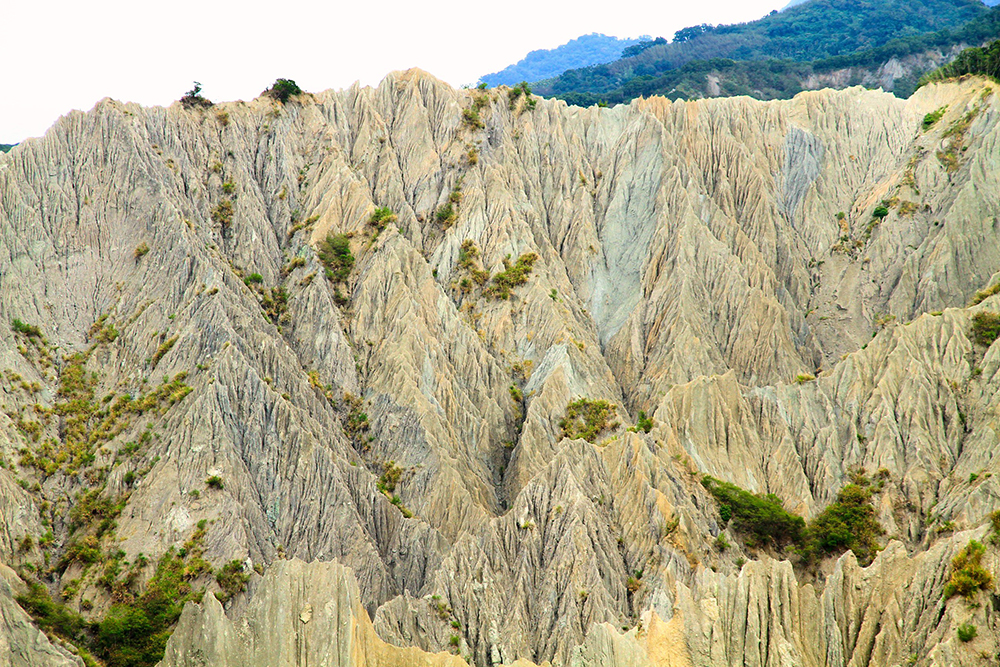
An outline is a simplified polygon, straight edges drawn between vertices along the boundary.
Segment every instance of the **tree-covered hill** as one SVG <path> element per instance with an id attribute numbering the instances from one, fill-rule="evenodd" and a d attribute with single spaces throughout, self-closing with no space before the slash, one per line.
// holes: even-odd
<path id="1" fill-rule="evenodd" d="M 678 31 L 671 42 L 661 39 L 632 46 L 622 59 L 608 64 L 572 70 L 535 86 L 536 92 L 583 104 L 623 102 L 640 95 L 696 96 L 750 94 L 761 98 L 784 97 L 797 93 L 808 76 L 845 68 L 877 68 L 889 60 L 936 49 L 945 51 L 957 45 L 978 45 L 1000 34 L 999 10 L 991 10 L 978 0 L 812 0 L 749 23 L 720 26 L 694 26 Z M 920 73 L 900 91 L 907 95 L 913 88 Z M 713 91 L 708 77 L 721 81 Z"/>
<path id="2" fill-rule="evenodd" d="M 569 69 L 577 68 L 606 63 L 619 59 L 622 55 L 623 50 L 648 38 L 623 39 L 598 33 L 592 33 L 572 40 L 554 49 L 544 49 L 531 51 L 522 60 L 498 72 L 482 76 L 479 80 L 490 86 L 507 85 L 514 85 L 522 81 L 535 81 L 554 77 Z"/>

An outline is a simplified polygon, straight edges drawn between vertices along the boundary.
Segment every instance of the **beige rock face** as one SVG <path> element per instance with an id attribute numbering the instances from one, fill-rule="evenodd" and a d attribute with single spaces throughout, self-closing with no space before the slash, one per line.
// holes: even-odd
<path id="1" fill-rule="evenodd" d="M 339 564 L 317 561 L 309 564 L 294 560 L 277 562 L 264 578 L 259 594 L 254 596 L 243 616 L 235 622 L 227 618 L 220 603 L 212 596 L 207 596 L 202 604 L 191 603 L 186 608 L 168 647 L 161 667 L 203 665 L 225 667 L 232 665 L 270 665 L 285 667 L 303 667 L 307 665 L 350 666 L 377 665 L 387 667 L 459 667 L 465 663 L 460 658 L 446 653 L 426 654 L 414 648 L 399 648 L 387 644 L 378 638 L 362 605 L 353 573 Z"/>
<path id="2" fill-rule="evenodd" d="M 810 665 L 969 664 L 996 649 L 996 599 L 982 592 L 978 609 L 941 598 L 950 560 L 998 507 L 997 348 L 977 345 L 969 329 L 976 311 L 1000 311 L 1000 296 L 965 307 L 1000 267 L 1000 103 L 988 83 L 976 80 L 925 87 L 907 101 L 867 90 L 817 91 L 772 104 L 739 98 L 683 103 L 654 98 L 611 109 L 582 109 L 540 99 L 533 109 L 502 91 L 456 91 L 419 70 L 393 74 L 376 87 L 199 108 L 146 108 L 105 100 L 0 156 L 0 319 L 37 325 L 45 339 L 0 326 L 0 559 L 14 567 L 32 565 L 54 594 L 80 579 L 68 605 L 96 618 L 114 602 L 96 569 L 61 560 L 73 543 L 98 529 L 78 526 L 69 511 L 87 490 L 124 505 L 98 549 L 155 558 L 186 543 L 205 519 L 204 558 L 217 566 L 234 559 L 265 568 L 224 610 L 211 596 L 213 578 L 203 605 L 185 610 L 164 664 L 439 664 L 448 650 L 479 665 Z M 788 509 L 814 517 L 861 467 L 889 475 L 875 502 L 890 545 L 871 567 L 860 568 L 850 553 L 809 573 L 744 547 L 699 482 L 701 472 L 781 498 Z M 94 385 L 87 458 L 76 471 L 31 464 L 68 441 L 60 378 L 73 368 L 72 353 L 87 354 L 80 380 Z M 561 437 L 566 405 L 581 396 L 614 404 L 620 424 L 588 442 Z M 121 395 L 139 402 L 180 372 L 189 387 L 113 428 L 100 426 Z M 348 234 L 355 264 L 343 283 L 328 281 L 315 251 L 328 234 Z M 529 252 L 537 256 L 527 281 L 500 300 L 476 272 L 498 274 Z M 977 640 L 959 643 L 954 628 L 965 621 L 980 628 Z M 655 420 L 650 433 L 626 431 L 642 410 Z M 368 218 L 383 205 L 397 217 L 380 230 Z M 923 115 L 946 105 L 944 116 L 925 132 Z M 890 213 L 880 222 L 871 213 L 884 200 Z M 989 545 L 990 570 L 1000 575 L 995 546 Z"/>

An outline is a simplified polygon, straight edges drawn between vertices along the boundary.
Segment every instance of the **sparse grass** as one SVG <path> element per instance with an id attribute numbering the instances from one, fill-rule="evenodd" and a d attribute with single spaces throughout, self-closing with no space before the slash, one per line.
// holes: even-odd
<path id="1" fill-rule="evenodd" d="M 22 320 L 16 318 L 12 320 L 11 328 L 14 332 L 19 333 L 29 338 L 42 338 L 41 330 L 37 326 L 24 323 Z"/>
<path id="2" fill-rule="evenodd" d="M 453 204 L 449 201 L 438 208 L 435 213 L 435 219 L 437 223 L 447 228 L 454 224 L 457 219 L 457 213 Z"/>
<path id="3" fill-rule="evenodd" d="M 617 410 L 616 406 L 604 400 L 596 400 L 581 398 L 568 403 L 564 418 L 560 420 L 559 425 L 563 437 L 574 439 L 581 438 L 593 443 L 602 434 L 618 427 L 619 423 L 615 418 Z"/>
<path id="4" fill-rule="evenodd" d="M 986 299 L 1000 292 L 1000 281 L 976 292 L 968 305 L 971 307 L 979 304 Z"/>
<path id="5" fill-rule="evenodd" d="M 949 580 L 945 585 L 943 595 L 946 600 L 956 595 L 962 596 L 966 600 L 972 603 L 980 590 L 990 590 L 993 582 L 993 575 L 982 566 L 982 560 L 986 550 L 984 545 L 973 539 L 952 560 L 952 572 Z"/>
<path id="6" fill-rule="evenodd" d="M 464 125 L 471 129 L 481 129 L 485 127 L 479 113 L 479 110 L 474 107 L 463 109 L 462 114 L 462 121 Z"/>
<path id="7" fill-rule="evenodd" d="M 146 242 L 143 242 L 137 246 L 134 251 L 134 259 L 137 261 L 149 253 L 150 249 Z"/>
<path id="8" fill-rule="evenodd" d="M 521 255 L 515 263 L 511 263 L 509 259 L 504 259 L 504 270 L 494 275 L 491 283 L 485 294 L 493 299 L 508 300 L 512 294 L 514 289 L 526 283 L 532 271 L 532 267 L 539 257 L 534 253 L 526 253 Z"/>
<path id="9" fill-rule="evenodd" d="M 155 368 L 159 362 L 172 348 L 178 340 L 178 336 L 174 335 L 162 343 L 158 348 L 151 360 L 151 367 Z"/>

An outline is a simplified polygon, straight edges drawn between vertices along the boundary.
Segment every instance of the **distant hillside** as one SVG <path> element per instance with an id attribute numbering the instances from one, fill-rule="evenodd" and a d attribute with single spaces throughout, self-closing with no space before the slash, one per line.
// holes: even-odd
<path id="1" fill-rule="evenodd" d="M 11 150 L 16 144 L 0 144 L 0 152 L 4 152 L 5 153 Z"/>
<path id="2" fill-rule="evenodd" d="M 846 68 L 862 68 L 871 76 L 888 61 L 932 50 L 939 53 L 927 55 L 928 64 L 907 83 L 911 92 L 920 74 L 941 64 L 955 46 L 975 46 L 999 34 L 995 13 L 978 0 L 813 0 L 749 23 L 721 26 L 694 26 L 678 31 L 670 43 L 654 44 L 634 55 L 608 64 L 572 70 L 535 86 L 537 94 L 560 97 L 574 103 L 591 104 L 599 100 L 622 102 L 640 95 L 667 94 L 681 86 L 698 96 L 749 94 L 764 98 L 794 94 L 814 75 Z M 711 70 L 741 70 L 739 91 L 714 91 L 709 76 Z"/>
<path id="3" fill-rule="evenodd" d="M 524 59 L 498 72 L 482 76 L 479 80 L 491 86 L 506 85 L 514 85 L 522 81 L 536 81 L 557 76 L 569 69 L 607 63 L 621 58 L 624 49 L 649 38 L 623 39 L 597 33 L 592 33 L 572 40 L 554 49 L 531 51 Z"/>
<path id="4" fill-rule="evenodd" d="M 925 75 L 920 83 L 924 83 L 960 77 L 968 74 L 986 76 L 996 80 L 1000 80 L 1000 38 L 981 48 L 970 48 L 965 50 L 950 63 Z"/>

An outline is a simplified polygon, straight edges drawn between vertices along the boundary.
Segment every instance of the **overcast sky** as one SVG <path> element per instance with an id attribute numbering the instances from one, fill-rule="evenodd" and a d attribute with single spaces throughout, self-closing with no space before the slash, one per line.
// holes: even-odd
<path id="1" fill-rule="evenodd" d="M 60 116 L 73 109 L 89 110 L 103 96 L 150 105 L 168 104 L 189 89 L 194 79 L 204 84 L 203 95 L 215 101 L 254 98 L 278 77 L 290 78 L 310 92 L 345 87 L 357 80 L 374 85 L 389 71 L 417 66 L 458 87 L 519 60 L 531 49 L 552 48 L 580 35 L 597 32 L 623 37 L 646 35 L 670 37 L 679 28 L 702 23 L 730 23 L 755 19 L 786 4 L 787 0 L 614 1 L 470 0 L 315 2 L 280 0 L 264 3 L 236 3 L 207 0 L 173 0 L 166 2 L 8 0 L 4 5 L 0 43 L 0 143 L 12 143 L 41 134 Z"/>

